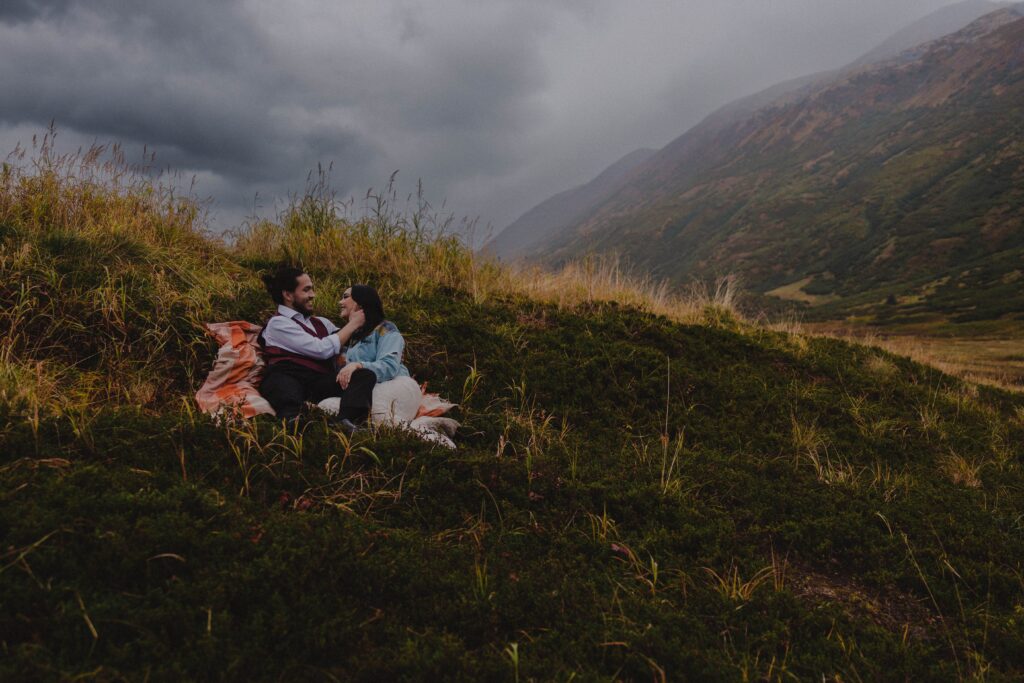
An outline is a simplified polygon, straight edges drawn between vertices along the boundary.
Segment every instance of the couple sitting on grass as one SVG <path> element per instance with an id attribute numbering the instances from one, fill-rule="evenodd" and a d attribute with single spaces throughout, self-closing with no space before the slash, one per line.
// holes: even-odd
<path id="1" fill-rule="evenodd" d="M 326 318 L 313 316 L 314 284 L 309 274 L 298 268 L 282 267 L 275 274 L 262 277 L 278 309 L 265 325 L 259 337 L 266 368 L 259 390 L 280 419 L 295 422 L 306 402 L 316 403 L 327 412 L 334 414 L 339 425 L 350 432 L 360 429 L 372 415 L 374 422 L 409 422 L 416 418 L 422 396 L 419 388 L 401 361 L 405 343 L 396 326 L 385 318 L 381 299 L 374 289 L 365 285 L 353 285 L 345 291 L 339 303 L 341 316 L 346 322 L 340 329 Z"/>

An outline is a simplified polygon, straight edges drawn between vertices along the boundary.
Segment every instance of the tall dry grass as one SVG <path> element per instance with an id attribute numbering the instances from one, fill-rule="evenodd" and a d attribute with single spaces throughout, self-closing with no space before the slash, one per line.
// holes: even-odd
<path id="1" fill-rule="evenodd" d="M 734 277 L 721 278 L 712 286 L 699 282 L 682 291 L 675 291 L 668 282 L 632 274 L 617 256 L 588 256 L 554 271 L 537 267 L 503 264 L 470 248 L 464 235 L 472 232 L 472 223 L 457 224 L 453 214 L 436 211 L 424 200 L 421 189 L 402 204 L 391 182 L 382 193 L 368 192 L 361 215 L 352 218 L 352 202 L 340 201 L 330 189 L 328 173 L 322 169 L 315 179 L 311 175 L 304 195 L 294 198 L 276 220 L 258 220 L 232 233 L 233 253 L 242 263 L 258 267 L 285 261 L 301 264 L 312 270 L 345 275 L 352 281 L 373 281 L 386 299 L 391 293 L 416 296 L 441 288 L 468 293 L 477 302 L 508 296 L 522 296 L 567 308 L 595 302 L 615 302 L 686 322 L 708 322 L 715 318 L 743 319 L 738 309 L 739 287 Z M 345 284 L 326 279 L 318 284 L 330 297 L 340 293 Z"/>
<path id="2" fill-rule="evenodd" d="M 329 186 L 329 174 L 323 170 L 308 183 L 304 194 L 294 197 L 276 219 L 255 220 L 229 233 L 234 258 L 255 269 L 267 269 L 283 262 L 300 265 L 315 274 L 326 273 L 352 281 L 372 282 L 385 298 L 395 294 L 419 296 L 441 287 L 483 295 L 493 289 L 492 281 L 500 277 L 491 264 L 479 261 L 454 229 L 453 215 L 436 212 L 419 194 L 413 207 L 401 207 L 392 184 L 382 193 L 368 193 L 364 200 L 368 208 L 355 218 L 351 214 L 351 202 L 339 201 Z M 318 287 L 334 294 L 333 289 L 340 286 L 329 277 L 319 279 Z"/>
<path id="3" fill-rule="evenodd" d="M 44 405 L 51 413 L 112 400 L 147 406 L 193 388 L 208 362 L 208 346 L 200 324 L 238 312 L 235 300 L 263 297 L 256 274 L 287 260 L 325 275 L 317 283 L 328 301 L 352 281 L 372 281 L 384 296 L 418 297 L 439 290 L 465 293 L 478 302 L 521 296 L 566 308 L 609 301 L 688 323 L 748 326 L 752 323 L 738 311 L 739 286 L 732 277 L 681 289 L 647 276 L 637 276 L 616 256 L 589 256 L 554 271 L 532 266 L 502 264 L 471 249 L 463 236 L 474 227 L 430 206 L 420 191 L 401 202 L 391 182 L 381 193 L 367 192 L 357 216 L 352 202 L 339 201 L 330 187 L 329 168 L 310 175 L 304 193 L 295 196 L 274 220 L 254 220 L 229 233 L 225 242 L 206 228 L 204 203 L 191 194 L 182 195 L 146 167 L 128 164 L 120 147 L 98 145 L 70 154 L 57 154 L 52 130 L 26 148 L 19 148 L 0 166 L 0 402 L 37 415 Z M 974 381 L 1000 382 L 972 375 L 922 346 L 903 340 L 830 332 L 824 334 L 886 349 Z M 796 341 L 819 333 L 792 321 L 782 324 L 757 323 L 788 333 Z"/>
<path id="4" fill-rule="evenodd" d="M 141 167 L 127 164 L 120 148 L 97 145 L 73 153 L 57 154 L 52 130 L 27 148 L 17 148 L 0 167 L 0 400 L 20 410 L 58 412 L 114 400 L 143 406 L 167 399 L 167 389 L 187 387 L 196 369 L 206 363 L 206 342 L 197 331 L 198 322 L 213 317 L 215 297 L 231 297 L 245 276 L 220 243 L 204 231 L 202 202 L 176 193 Z"/>
<path id="5" fill-rule="evenodd" d="M 357 215 L 351 202 L 339 201 L 330 186 L 329 169 L 310 175 L 304 193 L 295 196 L 274 220 L 252 220 L 221 239 L 207 231 L 204 203 L 191 194 L 182 195 L 144 166 L 127 164 L 120 147 L 98 145 L 70 154 L 57 154 L 52 130 L 27 148 L 19 148 L 0 166 L 0 400 L 24 406 L 94 403 L 115 399 L 146 406 L 164 399 L 167 391 L 190 388 L 209 360 L 200 323 L 232 314 L 235 299 L 262 296 L 256 274 L 287 260 L 324 275 L 317 283 L 328 301 L 352 281 L 372 281 L 384 296 L 418 297 L 439 289 L 465 293 L 478 302 L 521 296 L 568 308 L 599 302 L 613 302 L 688 323 L 752 325 L 738 310 L 739 285 L 732 277 L 684 288 L 634 273 L 616 256 L 588 256 L 554 271 L 532 266 L 502 264 L 471 249 L 463 236 L 474 227 L 430 206 L 421 190 L 401 201 L 391 182 L 382 192 L 368 192 Z M 755 323 L 786 333 L 796 341 L 820 334 L 882 348 L 968 379 L 1016 389 L 990 377 L 978 377 L 914 340 L 808 328 L 793 320 L 782 323 Z"/>
<path id="6" fill-rule="evenodd" d="M 738 308 L 739 289 L 736 279 L 731 277 L 720 278 L 712 285 L 697 281 L 684 290 L 676 290 L 667 281 L 631 274 L 617 255 L 593 255 L 567 264 L 557 271 L 525 266 L 511 267 L 507 270 L 507 291 L 569 308 L 586 303 L 606 301 L 620 303 L 679 321 L 692 323 L 709 322 L 717 316 L 731 317 L 738 320 L 744 319 Z"/>
<path id="7" fill-rule="evenodd" d="M 328 301 L 352 281 L 372 281 L 384 296 L 416 297 L 440 290 L 466 293 L 477 302 L 519 295 L 567 307 L 609 300 L 688 322 L 737 320 L 735 281 L 723 279 L 712 288 L 698 287 L 676 294 L 665 283 L 631 275 L 616 258 L 589 257 L 555 272 L 505 265 L 473 251 L 462 236 L 474 227 L 428 205 L 421 191 L 401 202 L 391 182 L 383 192 L 366 194 L 359 216 L 330 190 L 329 169 L 320 169 L 274 220 L 252 220 L 221 239 L 208 232 L 204 202 L 152 172 L 149 166 L 128 164 L 120 147 L 97 145 L 72 153 L 58 154 L 52 129 L 28 147 L 18 147 L 0 167 L 0 403 L 21 413 L 67 413 L 113 401 L 144 406 L 159 405 L 193 389 L 209 361 L 202 322 L 244 315 L 238 301 L 264 301 L 257 274 L 284 262 L 301 264 L 318 274 L 318 287 Z"/>

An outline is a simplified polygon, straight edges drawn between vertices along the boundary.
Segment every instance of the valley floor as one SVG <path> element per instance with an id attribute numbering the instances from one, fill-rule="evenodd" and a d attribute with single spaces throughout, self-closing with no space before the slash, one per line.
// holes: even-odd
<path id="1" fill-rule="evenodd" d="M 880 330 L 876 327 L 860 326 L 851 327 L 837 323 L 810 323 L 803 326 L 810 332 L 850 338 L 880 346 L 890 351 L 937 367 L 947 372 L 972 380 L 1000 386 L 1011 390 L 1024 391 L 1024 330 L 1008 329 L 996 333 L 992 330 L 967 330 L 960 334 L 936 328 L 931 329 L 907 327 Z"/>

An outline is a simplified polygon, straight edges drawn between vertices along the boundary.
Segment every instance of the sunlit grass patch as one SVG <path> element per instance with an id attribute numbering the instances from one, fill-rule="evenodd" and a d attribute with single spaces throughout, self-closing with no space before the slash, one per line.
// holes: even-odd
<path id="1" fill-rule="evenodd" d="M 925 403 L 918 406 L 917 413 L 919 420 L 920 429 L 923 434 L 930 437 L 934 436 L 940 439 L 945 438 L 946 433 L 944 428 L 943 419 L 940 411 L 931 403 Z"/>
<path id="2" fill-rule="evenodd" d="M 710 585 L 724 598 L 736 602 L 745 602 L 750 601 L 758 590 L 770 582 L 779 590 L 784 586 L 784 576 L 779 567 L 773 564 L 759 569 L 747 578 L 742 577 L 739 566 L 734 563 L 721 573 L 709 567 L 703 568 L 708 576 Z"/>
<path id="3" fill-rule="evenodd" d="M 971 459 L 951 451 L 939 459 L 939 465 L 941 470 L 953 483 L 970 488 L 979 488 L 981 484 L 980 473 L 985 463 L 979 460 Z"/>
<path id="4" fill-rule="evenodd" d="M 1007 350 L 1018 350 L 1022 344 L 1017 334 L 1008 333 L 1007 338 L 962 338 L 904 334 L 884 334 L 874 329 L 856 328 L 843 329 L 827 325 L 821 325 L 804 329 L 807 334 L 829 336 L 880 349 L 897 356 L 906 357 L 962 379 L 969 385 L 987 385 L 1010 391 L 1020 392 L 1024 383 L 1024 366 Z M 887 371 L 881 363 L 872 359 L 867 361 L 876 373 L 884 375 Z"/>
<path id="5" fill-rule="evenodd" d="M 812 459 L 816 459 L 826 447 L 828 442 L 823 433 L 814 422 L 799 420 L 796 415 L 791 414 L 791 432 L 792 444 L 798 455 Z"/>
<path id="6" fill-rule="evenodd" d="M 875 462 L 862 471 L 862 475 L 867 487 L 872 490 L 877 491 L 885 502 L 892 502 L 900 496 L 907 494 L 915 482 L 914 476 L 905 470 L 899 470 L 888 463 Z"/>
<path id="7" fill-rule="evenodd" d="M 865 362 L 865 366 L 868 371 L 877 376 L 885 378 L 891 377 L 898 372 L 896 365 L 888 358 L 878 354 L 870 355 Z"/>

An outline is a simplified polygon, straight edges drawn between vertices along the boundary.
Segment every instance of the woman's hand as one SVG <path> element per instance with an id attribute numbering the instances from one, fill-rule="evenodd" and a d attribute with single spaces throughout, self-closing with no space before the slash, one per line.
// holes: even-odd
<path id="1" fill-rule="evenodd" d="M 339 372 L 336 379 L 342 389 L 347 389 L 353 373 L 357 370 L 363 367 L 361 363 L 355 362 L 357 363 L 350 363 L 344 366 Z"/>

